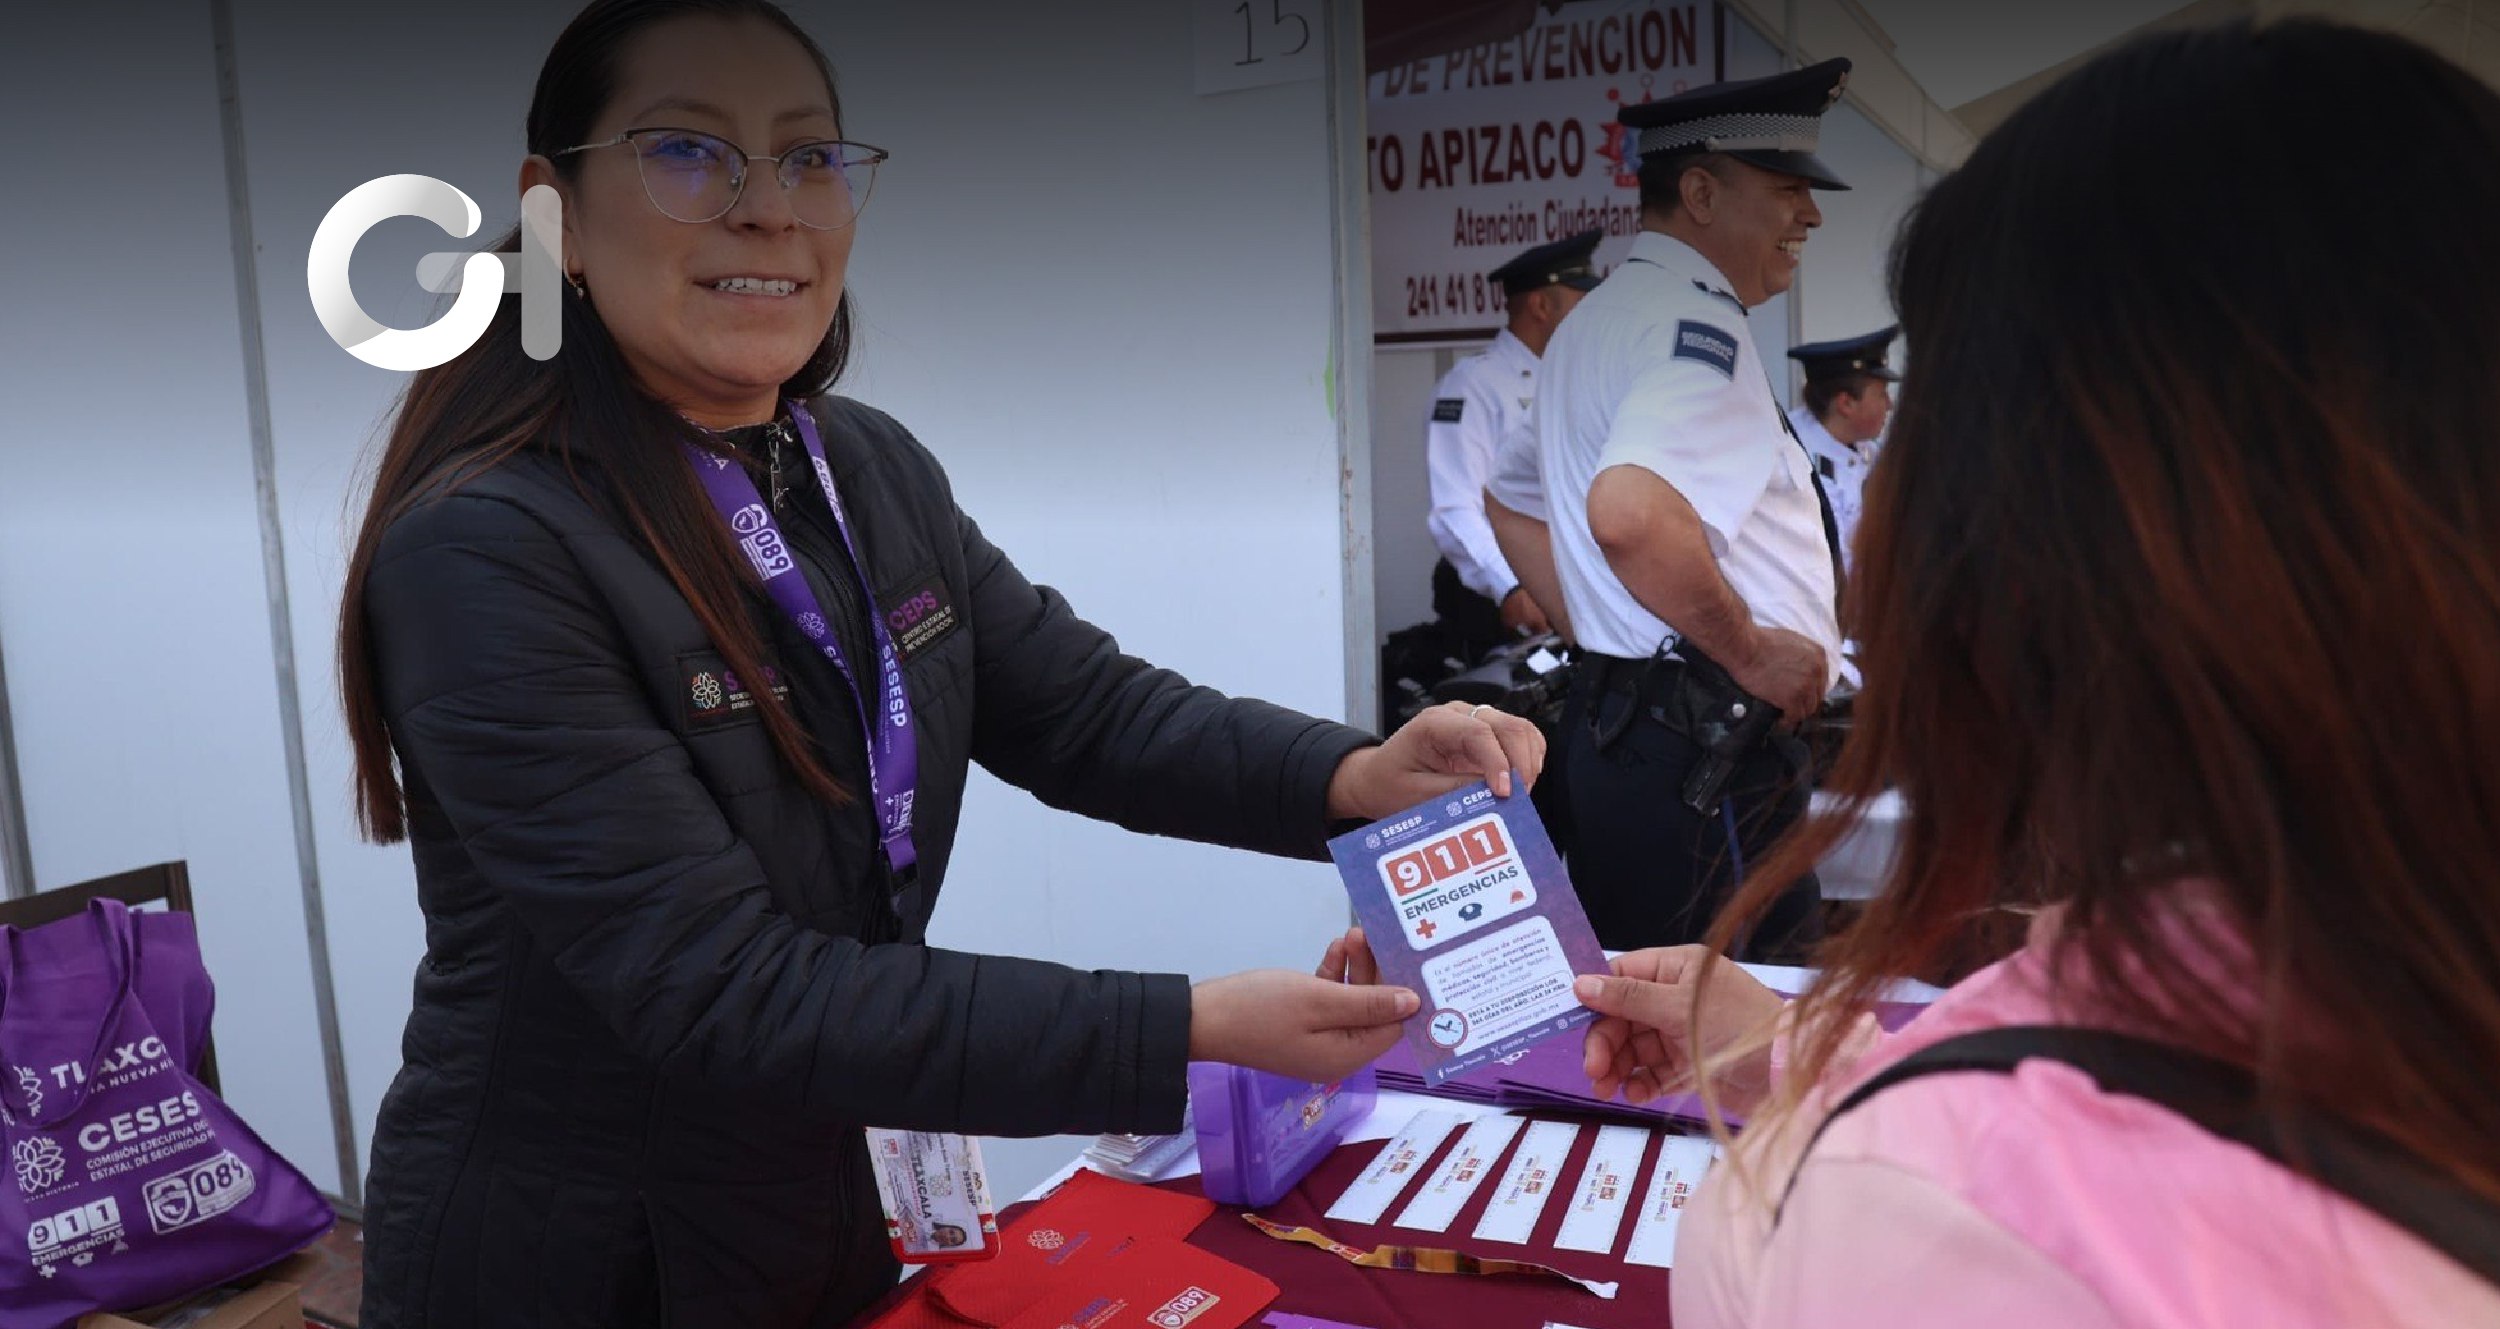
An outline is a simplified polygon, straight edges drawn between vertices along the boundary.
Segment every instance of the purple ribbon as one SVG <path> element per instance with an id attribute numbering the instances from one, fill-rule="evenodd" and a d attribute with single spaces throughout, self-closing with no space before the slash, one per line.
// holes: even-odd
<path id="1" fill-rule="evenodd" d="M 799 400 L 787 403 L 860 582 L 878 658 L 878 706 L 872 715 L 863 689 L 782 534 L 780 526 L 744 469 L 732 460 L 688 442 L 687 450 L 703 487 L 753 565 L 771 598 L 820 652 L 835 665 L 850 686 L 868 742 L 870 795 L 879 823 L 881 845 L 888 865 L 899 879 L 908 881 L 917 866 L 911 831 L 919 761 L 901 659 L 879 610 L 813 418 Z"/>

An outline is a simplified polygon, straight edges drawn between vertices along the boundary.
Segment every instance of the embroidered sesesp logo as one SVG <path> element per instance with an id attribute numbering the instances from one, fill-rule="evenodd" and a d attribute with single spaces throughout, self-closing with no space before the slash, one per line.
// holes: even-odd
<path id="1" fill-rule="evenodd" d="M 735 724 L 760 722 L 756 698 L 735 672 L 727 669 L 717 653 L 700 652 L 678 657 L 679 694 L 686 731 L 699 732 Z M 768 683 L 777 699 L 787 700 L 790 688 L 778 669 L 769 665 L 764 667 Z"/>

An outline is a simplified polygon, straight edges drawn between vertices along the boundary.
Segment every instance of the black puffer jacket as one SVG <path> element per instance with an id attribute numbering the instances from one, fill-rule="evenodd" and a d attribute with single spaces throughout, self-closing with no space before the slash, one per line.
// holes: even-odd
<path id="1" fill-rule="evenodd" d="M 807 798 L 711 652 L 697 620 L 649 555 L 585 501 L 559 467 L 531 453 L 408 515 L 387 532 L 366 585 L 377 673 L 406 785 L 427 945 L 399 1072 L 380 1113 L 369 1178 L 365 1323 L 370 1326 L 791 1326 L 840 1324 L 893 1280 L 859 1129 L 864 1124 L 1002 1134 L 1176 1129 L 1182 1106 L 1190 995 L 1184 980 L 945 952 L 921 944 L 947 865 L 970 761 L 1062 808 L 1151 832 L 1305 857 L 1321 853 L 1327 780 L 1364 734 L 1252 701 L 1227 699 L 1127 656 L 1054 593 L 1031 585 L 957 508 L 936 461 L 892 419 L 831 397 L 814 405 L 881 607 L 910 606 L 906 670 L 919 747 L 918 886 L 889 897 L 866 799 L 837 812 Z M 866 756 L 843 678 L 757 596 L 792 702 L 837 778 L 864 791 Z M 858 602 L 831 525 L 784 515 L 784 526 L 829 613 Z M 810 483 L 788 508 L 823 504 Z"/>

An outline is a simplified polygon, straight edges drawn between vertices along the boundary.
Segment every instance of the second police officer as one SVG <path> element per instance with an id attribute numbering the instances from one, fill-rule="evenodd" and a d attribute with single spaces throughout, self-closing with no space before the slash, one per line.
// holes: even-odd
<path id="1" fill-rule="evenodd" d="M 1830 501 L 1846 566 L 1853 545 L 1866 476 L 1872 467 L 1891 408 L 1890 385 L 1900 377 L 1888 366 L 1888 351 L 1898 327 L 1890 327 L 1861 336 L 1792 347 L 1787 355 L 1800 364 L 1806 379 L 1800 406 L 1789 413 L 1790 424 L 1812 458 Z"/>
<path id="2" fill-rule="evenodd" d="M 1484 494 L 1498 446 L 1506 435 L 1525 428 L 1537 387 L 1538 361 L 1562 317 L 1599 281 L 1590 260 L 1603 232 L 1591 230 L 1523 252 L 1488 275 L 1506 296 L 1507 324 L 1484 351 L 1458 361 L 1439 382 L 1426 434 L 1432 506 L 1428 529 L 1442 556 L 1432 575 L 1435 616 L 1469 658 L 1519 634 L 1548 632 L 1553 625 L 1503 556 L 1487 520 Z"/>

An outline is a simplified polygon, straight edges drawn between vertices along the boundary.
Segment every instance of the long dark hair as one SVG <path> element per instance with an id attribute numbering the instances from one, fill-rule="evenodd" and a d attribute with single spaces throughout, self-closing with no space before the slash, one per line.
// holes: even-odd
<path id="1" fill-rule="evenodd" d="M 733 674 L 765 677 L 763 640 L 745 593 L 753 579 L 685 462 L 682 445 L 700 432 L 638 385 L 590 304 L 566 292 L 561 352 L 546 362 L 529 358 L 521 347 L 518 302 L 506 301 L 478 343 L 453 361 L 415 375 L 401 398 L 349 565 L 340 617 L 338 664 L 347 722 L 356 757 L 357 818 L 368 839 L 388 843 L 406 836 L 404 800 L 375 679 L 365 612 L 364 581 L 383 533 L 404 513 L 530 448 L 558 457 L 587 498 L 641 540 L 691 607 Z M 829 60 L 818 46 L 769 0 L 598 0 L 579 13 L 554 43 L 540 71 L 526 123 L 527 150 L 546 155 L 583 142 L 615 93 L 620 55 L 633 37 L 656 24 L 691 15 L 768 21 L 801 46 L 820 69 L 838 118 L 839 101 Z M 754 689 L 769 739 L 815 797 L 839 806 L 852 798 L 813 755 L 809 738 L 771 688 Z M 782 388 L 783 397 L 815 396 L 837 379 L 852 348 L 852 312 L 847 292 L 814 355 Z M 575 180 L 583 157 L 554 157 L 560 175 Z M 518 248 L 518 227 L 493 246 L 506 253 Z"/>
<path id="2" fill-rule="evenodd" d="M 1831 1067 L 1847 1022 L 1892 974 L 1924 972 L 1967 918 L 2001 905 L 2066 904 L 2056 981 L 2133 1026 L 2255 1068 L 2273 1109 L 2323 1110 L 2371 1126 L 2486 1198 L 2500 1195 L 2500 608 L 2500 469 L 2491 384 L 2500 358 L 2500 248 L 2476 241 L 2500 214 L 2500 96 L 2426 49 L 2396 37 L 2315 20 L 2150 35 L 2093 61 L 2025 105 L 1922 201 L 1895 247 L 1890 278 L 1911 366 L 1890 440 L 1871 477 L 1852 588 L 1867 681 L 1835 783 L 1857 805 L 1897 783 L 1910 809 L 1885 889 L 1823 956 L 1828 971 L 1800 1013 L 1799 1085 Z M 1722 946 L 1842 835 L 1856 813 L 1810 825 L 1769 860 L 1713 932 Z M 2208 982 L 2216 957 L 2246 949 L 2254 974 Z"/>

